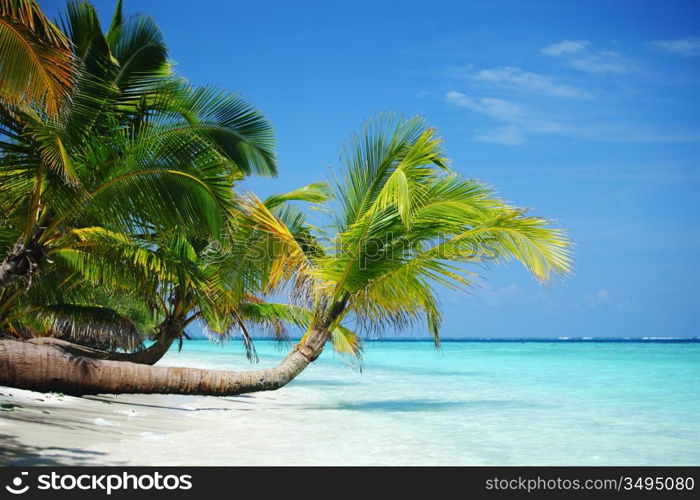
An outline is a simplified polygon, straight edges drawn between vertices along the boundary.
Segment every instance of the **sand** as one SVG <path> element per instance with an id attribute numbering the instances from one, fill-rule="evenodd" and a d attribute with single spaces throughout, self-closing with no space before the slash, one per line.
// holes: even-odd
<path id="1" fill-rule="evenodd" d="M 262 410 L 274 403 L 274 399 L 249 396 L 230 398 L 148 395 L 101 395 L 78 398 L 54 393 L 43 393 L 0 386 L 0 465 L 182 465 L 195 461 L 200 464 L 220 464 L 222 457 L 207 459 L 205 449 L 197 459 L 190 454 L 182 455 L 182 445 L 191 445 L 200 433 L 220 432 L 225 428 L 244 424 L 244 415 L 255 399 L 255 408 Z"/>

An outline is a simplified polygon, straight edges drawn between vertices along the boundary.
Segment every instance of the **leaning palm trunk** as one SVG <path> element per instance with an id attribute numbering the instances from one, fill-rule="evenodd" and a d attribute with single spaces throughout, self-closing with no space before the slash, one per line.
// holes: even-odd
<path id="1" fill-rule="evenodd" d="M 69 354 L 76 356 L 80 356 L 100 360 L 105 360 L 127 362 L 149 365 L 154 365 L 165 355 L 172 345 L 175 340 L 179 338 L 182 333 L 182 329 L 172 329 L 167 327 L 162 329 L 156 341 L 150 347 L 134 352 L 112 352 L 93 348 L 51 337 L 41 337 L 29 339 L 27 342 L 38 345 L 56 347 Z"/>
<path id="2" fill-rule="evenodd" d="M 0 341 L 0 385 L 47 392 L 51 391 L 74 395 L 106 393 L 147 393 L 226 396 L 278 389 L 290 382 L 319 356 L 330 335 L 326 330 L 313 330 L 274 368 L 251 371 L 237 372 L 176 367 L 159 367 L 133 363 L 95 359 L 78 355 L 58 344 L 41 344 L 29 341 L 5 340 Z"/>
<path id="3" fill-rule="evenodd" d="M 175 332 L 162 331 L 159 337 L 152 345 L 145 349 L 138 351 L 129 353 L 115 352 L 111 352 L 105 357 L 100 359 L 116 361 L 120 361 L 148 365 L 153 365 L 159 361 L 167 352 L 170 348 L 175 340 L 179 338 L 179 334 Z"/>

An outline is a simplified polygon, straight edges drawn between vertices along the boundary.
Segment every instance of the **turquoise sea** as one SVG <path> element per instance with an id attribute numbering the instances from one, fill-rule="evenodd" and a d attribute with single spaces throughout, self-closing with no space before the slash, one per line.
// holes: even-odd
<path id="1" fill-rule="evenodd" d="M 287 387 L 279 391 L 248 396 L 247 402 L 266 401 L 265 409 L 256 412 L 254 403 L 247 415 L 262 435 L 250 437 L 260 463 L 288 462 L 291 443 L 304 443 L 297 463 L 358 464 L 493 465 L 700 465 L 700 343 L 559 341 L 542 342 L 446 341 L 438 351 L 429 342 L 415 341 L 366 342 L 362 373 L 348 366 L 328 351 Z M 237 340 L 218 345 L 205 340 L 186 341 L 181 354 L 174 349 L 165 357 L 164 364 L 238 370 L 251 369 Z M 261 367 L 275 365 L 289 348 L 270 341 L 256 341 Z"/>

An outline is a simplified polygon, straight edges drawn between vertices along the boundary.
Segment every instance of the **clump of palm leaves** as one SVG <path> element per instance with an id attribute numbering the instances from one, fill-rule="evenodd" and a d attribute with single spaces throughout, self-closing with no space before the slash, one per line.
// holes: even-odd
<path id="1" fill-rule="evenodd" d="M 546 220 L 529 215 L 525 209 L 508 204 L 483 183 L 462 177 L 450 168 L 439 137 L 420 117 L 404 118 L 389 112 L 367 121 L 362 130 L 351 138 L 344 151 L 342 168 L 335 182 L 334 199 L 326 209 L 331 218 L 321 232 L 306 232 L 303 242 L 291 235 L 284 223 L 254 197 L 244 203 L 252 220 L 285 243 L 271 271 L 270 284 L 293 280 L 314 313 L 312 327 L 328 331 L 327 336 L 346 353 L 359 356 L 360 341 L 352 331 L 339 327 L 344 320 L 359 330 L 395 331 L 421 320 L 438 345 L 441 316 L 435 288 L 465 289 L 472 284 L 474 266 L 517 259 L 542 283 L 570 271 L 570 244 L 561 229 L 552 228 Z"/>
<path id="2" fill-rule="evenodd" d="M 119 0 L 109 29 L 103 33 L 95 8 L 87 2 L 70 1 L 60 19 L 61 30 L 45 18 L 34 0 L 1 0 L 0 5 L 0 151 L 0 253 L 5 257 L 0 266 L 0 329 L 15 333 L 30 327 L 16 323 L 44 299 L 46 317 L 58 314 L 57 298 L 68 316 L 97 324 L 124 318 L 117 310 L 87 304 L 120 305 L 110 287 L 117 287 L 116 275 L 124 261 L 131 261 L 131 285 L 148 280 L 153 295 L 153 283 L 178 274 L 161 262 L 159 254 L 170 248 L 160 244 L 167 234 L 179 240 L 216 241 L 226 234 L 236 202 L 234 182 L 249 174 L 274 175 L 277 171 L 272 127 L 264 116 L 238 96 L 213 87 L 195 87 L 173 72 L 162 34 L 153 20 L 143 14 L 124 19 Z M 45 331 L 78 329 L 55 317 L 50 326 L 44 321 Z M 70 292 L 70 297 L 40 297 L 51 285 Z M 122 320 L 117 330 L 130 333 L 124 347 L 134 347 L 134 329 Z M 84 283 L 103 287 L 97 298 Z"/>

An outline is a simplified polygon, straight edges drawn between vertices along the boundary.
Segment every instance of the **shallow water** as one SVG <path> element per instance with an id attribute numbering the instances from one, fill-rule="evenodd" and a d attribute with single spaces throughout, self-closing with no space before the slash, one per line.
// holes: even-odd
<path id="1" fill-rule="evenodd" d="M 700 371 L 700 343 L 484 342 L 445 342 L 441 351 L 426 342 L 371 342 L 365 345 L 363 373 L 346 366 L 327 352 L 288 386 L 273 393 L 261 393 L 240 401 L 250 401 L 250 409 L 241 420 L 222 414 L 218 432 L 197 432 L 197 420 L 191 424 L 199 447 L 226 461 L 234 444 L 238 451 L 234 462 L 270 464 L 419 464 L 514 465 L 700 465 L 700 393 L 697 382 Z M 222 347 L 203 340 L 186 342 L 181 353 L 173 349 L 161 363 L 227 369 L 250 369 L 239 342 L 229 342 Z M 261 367 L 272 366 L 282 358 L 287 349 L 272 342 L 257 341 Z M 265 410 L 256 411 L 256 401 L 266 401 Z"/>

